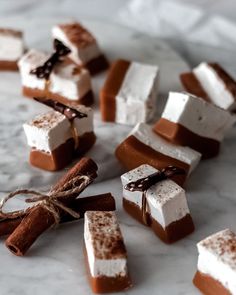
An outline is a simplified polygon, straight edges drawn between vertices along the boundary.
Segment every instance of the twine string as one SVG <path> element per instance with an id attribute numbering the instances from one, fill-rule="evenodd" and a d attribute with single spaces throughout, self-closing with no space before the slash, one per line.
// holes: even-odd
<path id="1" fill-rule="evenodd" d="M 73 177 L 73 178 L 56 190 L 51 189 L 48 194 L 42 193 L 35 190 L 21 189 L 14 191 L 10 193 L 0 201 L 0 219 L 12 219 L 25 216 L 31 210 L 37 206 L 41 206 L 51 212 L 55 220 L 55 225 L 60 222 L 60 209 L 77 219 L 80 218 L 80 214 L 67 206 L 60 200 L 72 200 L 76 198 L 75 194 L 79 195 L 78 194 L 93 181 L 91 177 L 83 175 Z M 28 197 L 25 199 L 25 203 L 33 203 L 33 205 L 25 209 L 17 210 L 9 212 L 4 212 L 3 209 L 6 204 L 9 200 L 13 198 L 18 195 L 32 195 L 32 197 Z"/>

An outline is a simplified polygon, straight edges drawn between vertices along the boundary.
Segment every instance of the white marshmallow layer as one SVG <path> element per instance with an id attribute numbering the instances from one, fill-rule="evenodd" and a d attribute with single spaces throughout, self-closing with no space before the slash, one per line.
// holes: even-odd
<path id="1" fill-rule="evenodd" d="M 0 32 L 0 60 L 5 61 L 16 61 L 23 55 L 24 51 L 24 45 L 23 38 L 19 36 L 15 36 L 11 34 L 1 34 Z"/>
<path id="2" fill-rule="evenodd" d="M 23 126 L 27 139 L 28 145 L 31 147 L 44 152 L 50 153 L 59 146 L 67 141 L 72 135 L 70 128 L 70 124 L 66 117 L 58 112 L 51 111 L 45 114 L 37 116 L 34 120 L 24 124 Z M 40 122 L 40 124 L 37 123 Z"/>
<path id="3" fill-rule="evenodd" d="M 146 192 L 146 196 L 147 202 L 152 218 L 156 220 L 164 229 L 170 224 L 183 218 L 188 214 L 189 214 L 189 210 L 184 189 L 179 186 L 171 180 L 164 180 L 150 187 Z M 139 191 L 130 191 L 124 188 L 128 183 L 133 182 L 159 171 L 153 167 L 149 165 L 144 164 L 122 175 L 121 178 L 123 189 L 123 197 L 127 200 L 134 203 L 136 205 L 142 210 L 142 197 L 143 193 Z"/>
<path id="4" fill-rule="evenodd" d="M 83 105 L 78 105 L 72 104 L 70 106 L 87 115 L 87 117 L 81 118 L 75 118 L 74 121 L 74 125 L 76 129 L 79 136 L 81 136 L 85 134 L 86 133 L 93 132 L 94 128 L 93 119 L 94 116 L 93 111 L 92 109 Z"/>
<path id="5" fill-rule="evenodd" d="M 109 255 L 111 253 L 109 240 L 111 242 L 113 238 L 116 239 L 116 237 L 121 235 L 117 219 L 115 213 L 110 211 L 111 217 L 109 221 L 105 216 L 106 212 L 100 211 L 86 211 L 84 218 L 84 238 L 88 261 L 90 273 L 92 277 L 97 277 L 104 276 L 108 277 L 125 276 L 127 275 L 127 258 L 125 253 L 119 255 L 113 258 L 113 255 Z M 90 216 L 95 214 L 102 216 L 104 216 L 104 221 L 99 220 L 103 225 L 95 224 L 93 218 Z M 107 257 L 107 252 L 110 257 Z M 96 225 L 96 231 L 94 228 Z M 103 243 L 100 242 L 103 240 Z"/>
<path id="6" fill-rule="evenodd" d="M 96 58 L 101 55 L 101 52 L 99 48 L 97 43 L 95 42 L 85 47 L 78 48 L 78 46 L 70 41 L 62 29 L 58 26 L 54 26 L 52 29 L 52 35 L 54 39 L 58 39 L 59 40 L 72 51 L 71 52 L 68 56 L 77 64 L 80 65 L 84 65 L 94 58 Z"/>
<path id="7" fill-rule="evenodd" d="M 199 162 L 201 157 L 200 153 L 188 147 L 179 146 L 171 143 L 161 137 L 152 131 L 152 127 L 150 125 L 143 123 L 139 123 L 133 129 L 130 134 L 137 138 L 142 143 L 150 147 L 154 150 L 162 154 L 178 160 L 185 163 L 189 166 L 189 174 L 195 169 Z"/>
<path id="8" fill-rule="evenodd" d="M 64 65 L 62 66 L 59 64 L 52 73 L 50 77 L 50 84 L 49 89 L 52 93 L 56 93 L 71 100 L 71 101 L 75 101 L 81 98 L 88 93 L 91 89 L 91 81 L 89 72 L 85 68 L 81 68 L 79 74 L 73 74 L 73 71 L 77 68 L 72 64 Z"/>
<path id="9" fill-rule="evenodd" d="M 236 104 L 234 96 L 232 94 L 227 88 L 224 81 L 220 78 L 216 71 L 209 65 L 206 63 L 202 63 L 192 70 L 195 76 L 200 83 L 202 87 L 208 95 L 212 102 L 213 103 L 218 106 L 224 109 L 228 110 L 232 110 L 236 108 Z"/>
<path id="10" fill-rule="evenodd" d="M 207 138 L 213 139 L 218 141 L 222 141 L 226 133 L 235 122 L 235 118 L 228 112 L 212 104 L 211 104 L 200 98 L 192 95 L 188 93 L 178 92 L 170 92 L 165 108 L 161 117 L 175 123 L 177 123 L 181 125 L 191 131 L 197 135 Z"/>
<path id="11" fill-rule="evenodd" d="M 24 124 L 23 127 L 27 138 L 27 142 L 29 146 L 36 149 L 44 152 L 51 153 L 58 147 L 66 142 L 68 139 L 73 137 L 71 126 L 70 122 L 65 116 L 58 112 L 50 111 L 48 113 L 36 116 L 34 119 Z M 79 137 L 83 135 L 88 132 L 93 132 L 93 113 L 92 109 L 81 105 L 79 106 L 72 106 L 83 113 L 87 114 L 87 117 L 74 119 L 74 126 L 76 129 Z"/>
<path id="12" fill-rule="evenodd" d="M 134 125 L 140 122 L 146 122 L 150 121 L 155 113 L 156 109 L 157 98 L 158 92 L 159 72 L 159 68 L 155 66 L 143 64 L 136 62 L 131 62 L 131 63 L 126 73 L 123 81 L 119 91 L 115 98 L 116 102 L 116 114 L 115 121 L 121 124 Z"/>
<path id="13" fill-rule="evenodd" d="M 221 283 L 224 287 L 228 289 L 231 294 L 236 294 L 236 254 L 235 250 L 236 244 L 236 235 L 228 229 L 226 229 L 210 236 L 197 244 L 199 254 L 198 259 L 198 270 L 202 273 L 210 276 Z M 234 249 L 231 248 L 232 240 L 234 245 Z"/>
<path id="14" fill-rule="evenodd" d="M 31 49 L 24 55 L 22 57 L 19 61 L 18 64 L 21 76 L 22 84 L 23 86 L 34 89 L 44 90 L 46 84 L 45 79 L 38 79 L 36 75 L 30 74 L 30 71 L 42 65 L 49 57 L 49 55 L 43 52 L 33 49 Z"/>
<path id="15" fill-rule="evenodd" d="M 50 81 L 48 89 L 51 92 L 57 94 L 66 98 L 70 100 L 75 101 L 83 97 L 87 93 L 91 90 L 91 81 L 89 72 L 83 68 L 80 69 L 79 73 L 75 74 L 74 71 L 78 70 L 75 65 L 62 63 L 57 65 L 52 72 L 50 76 Z M 22 81 L 23 86 L 30 88 L 44 90 L 46 85 L 45 79 L 36 78 L 38 77 L 30 73 L 31 70 L 36 68 L 41 65 L 48 59 L 49 55 L 32 49 L 21 58 L 18 64 L 19 65 Z"/>

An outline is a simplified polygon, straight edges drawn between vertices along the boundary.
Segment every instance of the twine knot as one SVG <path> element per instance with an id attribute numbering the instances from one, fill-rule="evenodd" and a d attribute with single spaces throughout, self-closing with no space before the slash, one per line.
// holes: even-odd
<path id="1" fill-rule="evenodd" d="M 64 211 L 72 216 L 77 219 L 80 218 L 80 214 L 64 204 L 63 200 L 69 201 L 77 198 L 77 196 L 86 187 L 92 182 L 92 178 L 88 176 L 84 175 L 80 175 L 74 177 L 65 184 L 56 190 L 52 189 L 46 194 L 35 190 L 25 189 L 21 189 L 14 191 L 10 193 L 0 201 L 0 218 L 5 219 L 12 219 L 25 216 L 33 208 L 37 206 L 41 206 L 48 210 L 53 216 L 55 220 L 54 226 L 60 222 L 60 209 Z M 3 209 L 6 203 L 17 195 L 31 195 L 33 196 L 25 199 L 25 203 L 33 203 L 34 205 L 29 207 L 25 209 L 8 212 L 4 212 Z"/>

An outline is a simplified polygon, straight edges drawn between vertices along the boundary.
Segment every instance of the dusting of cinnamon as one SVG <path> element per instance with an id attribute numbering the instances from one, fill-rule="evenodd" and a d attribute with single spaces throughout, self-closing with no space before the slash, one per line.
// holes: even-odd
<path id="1" fill-rule="evenodd" d="M 87 30 L 79 23 L 78 22 L 74 22 L 74 23 L 67 24 L 63 24 L 59 25 L 59 27 L 66 35 L 70 41 L 75 44 L 77 48 L 84 48 L 91 44 L 96 43 L 96 41 L 92 34 Z"/>
<path id="2" fill-rule="evenodd" d="M 95 250 L 95 254 L 96 258 L 101 259 L 116 259 L 126 257 L 126 249 L 123 240 L 122 234 L 120 230 L 119 225 L 113 212 L 105 212 L 91 211 L 86 213 L 88 217 L 89 221 L 89 229 L 92 234 L 92 243 Z"/>
<path id="3" fill-rule="evenodd" d="M 13 36 L 19 38 L 21 38 L 23 34 L 22 31 L 12 29 L 8 28 L 0 28 L 0 33 L 1 35 L 5 35 L 8 36 L 6 35 Z"/>

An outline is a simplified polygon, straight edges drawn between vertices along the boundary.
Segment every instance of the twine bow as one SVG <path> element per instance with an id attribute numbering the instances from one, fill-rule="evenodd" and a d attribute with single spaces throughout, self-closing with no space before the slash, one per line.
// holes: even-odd
<path id="1" fill-rule="evenodd" d="M 72 209 L 65 205 L 61 200 L 72 200 L 76 198 L 75 194 L 79 194 L 92 182 L 92 178 L 84 175 L 80 175 L 73 178 L 57 190 L 51 189 L 48 194 L 41 193 L 35 190 L 24 189 L 20 189 L 12 192 L 2 199 L 0 203 L 0 218 L 5 219 L 12 219 L 25 216 L 33 208 L 37 206 L 42 206 L 52 213 L 55 220 L 54 226 L 60 222 L 60 215 L 59 208 L 72 216 L 77 219 L 80 218 L 80 214 Z M 25 199 L 25 203 L 37 203 L 25 209 L 8 212 L 4 212 L 3 208 L 8 201 L 18 195 L 33 195 L 33 197 Z"/>

